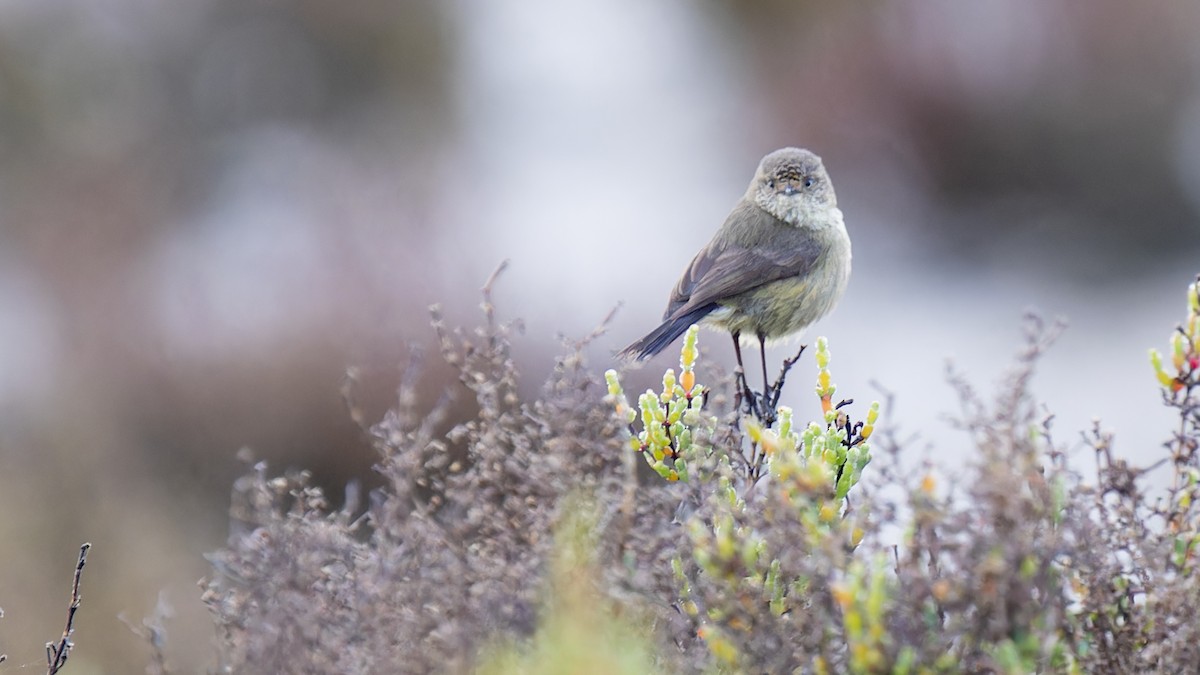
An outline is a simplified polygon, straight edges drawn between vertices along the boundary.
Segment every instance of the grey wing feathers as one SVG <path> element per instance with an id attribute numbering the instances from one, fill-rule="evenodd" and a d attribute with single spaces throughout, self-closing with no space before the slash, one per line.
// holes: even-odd
<path id="1" fill-rule="evenodd" d="M 679 312 L 678 310 L 688 304 L 695 290 L 705 275 L 711 269 L 719 254 L 714 248 L 717 244 L 716 239 L 698 253 L 678 281 L 671 294 L 668 305 L 663 315 L 663 320 L 667 320 Z"/>
<path id="2" fill-rule="evenodd" d="M 796 237 L 789 241 L 772 242 L 773 246 L 765 245 L 748 248 L 734 244 L 721 246 L 717 241 L 711 243 L 697 255 L 674 289 L 664 319 L 692 311 L 697 308 L 731 298 L 777 280 L 798 276 L 805 273 L 815 264 L 821 253 L 819 244 L 810 237 Z"/>

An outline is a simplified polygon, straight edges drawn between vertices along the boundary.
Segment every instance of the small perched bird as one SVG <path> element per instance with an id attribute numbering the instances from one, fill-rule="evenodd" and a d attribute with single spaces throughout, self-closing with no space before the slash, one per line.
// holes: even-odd
<path id="1" fill-rule="evenodd" d="M 851 246 L 832 184 L 819 156 L 809 151 L 790 147 L 773 151 L 762 159 L 748 188 L 711 241 L 695 257 L 674 288 L 660 326 L 619 353 L 622 357 L 644 360 L 660 352 L 698 321 L 732 333 L 738 365 L 742 369 L 741 339 L 758 338 L 766 388 L 766 341 L 796 334 L 830 312 L 845 291 L 851 268 Z"/>

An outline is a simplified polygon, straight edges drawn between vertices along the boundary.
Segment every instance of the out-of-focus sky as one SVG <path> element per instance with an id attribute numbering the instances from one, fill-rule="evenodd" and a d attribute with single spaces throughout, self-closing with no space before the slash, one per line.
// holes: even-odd
<path id="1" fill-rule="evenodd" d="M 517 350 L 531 393 L 550 368 L 557 335 L 584 336 L 617 302 L 625 305 L 591 354 L 599 373 L 615 351 L 655 325 L 674 280 L 737 201 L 762 154 L 784 145 L 805 146 L 824 156 L 854 243 L 854 273 L 845 299 L 811 334 L 830 337 L 839 392 L 865 401 L 877 380 L 895 395 L 889 422 L 921 437 L 912 450 L 961 464 L 967 441 L 941 419 L 956 406 L 942 373 L 950 356 L 985 390 L 1002 372 L 1019 343 L 1023 309 L 1068 317 L 1071 326 L 1042 364 L 1034 387 L 1058 417 L 1059 437 L 1070 441 L 1097 416 L 1118 433 L 1117 450 L 1135 459 L 1156 451 L 1169 429 L 1146 358 L 1184 314 L 1183 289 L 1200 267 L 1200 5 L 1183 1 L 814 2 L 641 0 L 322 2 L 10 0 L 0 4 L 0 515 L 1 648 L 16 664 L 42 664 L 44 643 L 60 631 L 71 564 L 80 541 L 94 542 L 71 667 L 81 672 L 133 672 L 145 661 L 137 642 L 113 617 L 149 613 L 161 588 L 177 610 L 168 654 L 185 672 L 205 665 L 208 630 L 193 582 L 207 570 L 200 553 L 221 545 L 236 450 L 246 445 L 276 466 L 314 467 L 328 486 L 370 476 L 371 452 L 341 406 L 338 382 L 348 365 L 362 369 L 361 399 L 373 415 L 386 408 L 409 343 L 430 341 L 426 306 L 440 301 L 453 321 L 475 321 L 479 286 L 503 258 L 512 264 L 495 289 L 500 313 L 527 325 Z M 811 362 L 800 363 L 783 401 L 811 414 Z M 631 389 L 652 383 L 670 357 L 630 375 Z M 732 362 L 726 337 L 705 333 L 714 358 Z M 426 394 L 432 399 L 446 374 L 434 368 Z"/>

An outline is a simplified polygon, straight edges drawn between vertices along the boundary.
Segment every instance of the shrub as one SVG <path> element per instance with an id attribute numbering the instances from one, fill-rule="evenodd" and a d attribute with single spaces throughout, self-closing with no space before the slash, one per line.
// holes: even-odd
<path id="1" fill-rule="evenodd" d="M 482 327 L 450 330 L 433 313 L 441 353 L 479 409 L 473 419 L 450 425 L 444 404 L 418 411 L 410 380 L 401 385 L 398 405 L 371 429 L 385 486 L 336 510 L 303 471 L 272 477 L 261 463 L 234 486 L 234 531 L 226 548 L 214 554 L 204 596 L 219 629 L 219 661 L 222 672 L 761 672 L 868 673 L 1183 672 L 1200 662 L 1200 624 L 1193 619 L 1200 593 L 1194 572 L 1200 524 L 1195 508 L 1200 472 L 1200 295 L 1200 280 L 1188 288 L 1188 319 L 1173 336 L 1169 358 L 1151 355 L 1165 404 L 1177 410 L 1180 424 L 1165 443 L 1171 483 L 1163 495 L 1142 486 L 1147 467 L 1135 467 L 1113 455 L 1113 439 L 1098 427 L 1087 435 L 1099 463 L 1094 477 L 1071 466 L 1029 391 L 1030 375 L 1059 329 L 1030 317 L 1023 350 L 992 401 L 979 396 L 959 374 L 950 378 L 962 401 L 961 426 L 969 432 L 975 460 L 962 477 L 902 463 L 903 447 L 878 419 L 880 407 L 833 401 L 829 344 L 817 341 L 819 419 L 803 424 L 785 407 L 773 426 L 729 409 L 729 388 L 699 384 L 696 332 L 686 337 L 679 370 L 630 405 L 616 371 L 601 379 L 588 368 L 584 353 L 595 334 L 569 346 L 535 400 L 522 400 L 510 348 L 512 325 L 497 321 L 486 286 Z"/>

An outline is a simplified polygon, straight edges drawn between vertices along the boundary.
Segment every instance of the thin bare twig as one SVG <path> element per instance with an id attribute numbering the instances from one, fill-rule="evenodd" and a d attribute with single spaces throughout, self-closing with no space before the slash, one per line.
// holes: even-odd
<path id="1" fill-rule="evenodd" d="M 56 642 L 48 642 L 46 647 L 48 667 L 47 675 L 54 675 L 60 671 L 65 664 L 74 645 L 71 639 L 75 615 L 80 605 L 81 599 L 79 591 L 82 571 L 86 563 L 87 555 L 91 547 L 91 543 L 84 543 L 81 547 L 73 578 L 71 597 L 65 628 L 60 639 Z"/>
<path id="2" fill-rule="evenodd" d="M 767 401 L 765 407 L 769 410 L 773 411 L 777 408 L 787 374 L 803 355 L 807 345 L 801 345 L 797 353 L 793 356 L 784 360 L 782 366 L 780 373 L 776 380 L 770 387 L 768 391 L 764 393 L 764 397 Z"/>

